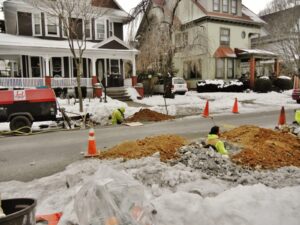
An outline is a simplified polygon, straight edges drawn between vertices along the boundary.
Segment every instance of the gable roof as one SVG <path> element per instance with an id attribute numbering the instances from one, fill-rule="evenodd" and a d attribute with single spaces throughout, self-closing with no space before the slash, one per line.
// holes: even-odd
<path id="1" fill-rule="evenodd" d="M 118 38 L 114 36 L 111 37 L 93 46 L 93 48 L 110 49 L 131 49 L 125 42 Z"/>

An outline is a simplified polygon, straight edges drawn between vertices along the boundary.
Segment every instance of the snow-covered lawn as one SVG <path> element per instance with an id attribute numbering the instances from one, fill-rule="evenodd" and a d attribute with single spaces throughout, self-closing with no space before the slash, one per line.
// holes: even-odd
<path id="1" fill-rule="evenodd" d="M 51 176 L 24 183 L 15 181 L 0 183 L 0 188 L 3 198 L 9 198 L 26 197 L 38 199 L 37 214 L 48 214 L 56 212 L 63 212 L 63 216 L 59 225 L 77 224 L 84 225 L 90 224 L 97 225 L 105 225 L 103 221 L 111 216 L 111 211 L 115 215 L 129 214 L 134 204 L 144 207 L 144 216 L 153 221 L 153 225 L 213 225 L 217 224 L 232 225 L 250 224 L 255 225 L 264 225 L 268 224 L 277 225 L 299 225 L 300 217 L 300 186 L 285 187 L 285 186 L 274 189 L 261 184 L 245 186 L 236 184 L 205 175 L 200 171 L 186 167 L 182 164 L 171 166 L 160 162 L 157 156 L 123 162 L 119 160 L 106 161 L 94 160 L 86 160 L 77 162 L 67 167 L 65 171 Z M 118 212 L 112 200 L 118 199 Z M 158 212 L 153 215 L 153 208 Z M 147 223 L 137 223 L 137 225 L 144 225 Z M 299 179 L 299 170 L 294 169 L 298 174 Z"/>
<path id="2" fill-rule="evenodd" d="M 266 93 L 199 93 L 191 91 L 183 95 L 176 95 L 174 99 L 166 99 L 167 108 L 169 115 L 184 116 L 199 115 L 203 110 L 208 99 L 209 101 L 209 109 L 211 115 L 221 114 L 230 114 L 236 97 L 239 103 L 239 113 L 260 112 L 266 112 L 270 110 L 276 110 L 280 111 L 282 105 L 287 109 L 299 108 L 300 106 L 291 97 L 292 91 L 288 91 L 281 93 L 274 92 Z M 125 107 L 125 117 L 129 117 L 141 109 L 143 107 L 131 107 L 124 103 L 107 97 L 107 103 L 101 102 L 97 99 L 84 99 L 84 112 L 92 114 L 93 120 L 102 125 L 107 125 L 109 122 L 108 118 L 114 109 L 121 107 Z M 146 105 L 152 110 L 166 114 L 166 110 L 164 98 L 160 95 L 156 95 L 151 97 L 146 97 L 141 100 L 137 100 L 137 92 L 132 88 L 128 88 L 129 93 L 134 102 Z M 79 115 L 79 107 L 75 100 L 58 99 L 59 106 L 65 108 L 69 115 Z M 0 130 L 9 130 L 9 123 L 0 123 Z M 33 124 L 33 130 L 38 130 L 40 124 L 45 124 L 45 122 Z"/>

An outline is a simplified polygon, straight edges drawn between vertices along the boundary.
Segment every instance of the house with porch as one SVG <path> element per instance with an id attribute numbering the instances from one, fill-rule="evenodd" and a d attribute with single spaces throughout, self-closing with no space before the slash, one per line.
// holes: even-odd
<path id="1" fill-rule="evenodd" d="M 6 0 L 3 4 L 6 32 L 0 34 L 0 59 L 5 66 L 0 72 L 0 87 L 9 88 L 29 88 L 43 86 L 49 86 L 53 88 L 61 88 L 74 89 L 77 85 L 75 64 L 60 19 L 48 14 L 44 11 L 39 10 L 26 0 Z M 94 84 L 101 82 L 108 87 L 120 87 L 124 86 L 125 76 L 125 63 L 130 63 L 132 66 L 132 74 L 128 75 L 130 78 L 135 76 L 135 58 L 138 52 L 137 50 L 130 47 L 124 42 L 123 25 L 129 20 L 129 14 L 126 13 L 115 0 L 106 1 L 105 6 L 102 0 L 93 0 L 94 7 L 109 9 L 104 15 L 81 24 L 78 31 L 85 34 L 87 39 L 86 46 L 83 57 L 83 76 L 81 79 L 81 86 L 91 90 Z"/>
<path id="2" fill-rule="evenodd" d="M 180 28 L 174 31 L 173 40 L 175 47 L 175 54 L 173 58 L 174 67 L 178 71 L 176 75 L 181 76 L 187 80 L 188 88 L 196 88 L 196 81 L 210 79 L 235 79 L 240 77 L 244 74 L 248 74 L 252 79 L 252 86 L 254 82 L 254 76 L 258 75 L 256 67 L 261 61 L 273 59 L 277 58 L 276 54 L 269 51 L 251 49 L 251 39 L 260 36 L 265 22 L 254 13 L 242 4 L 242 0 L 185 0 L 180 2 L 176 11 L 176 20 L 180 22 Z M 167 0 L 158 0 L 151 6 L 153 11 L 162 6 L 165 12 L 168 8 L 171 1 Z M 143 35 L 141 32 L 146 24 L 145 18 L 140 24 L 140 27 L 135 37 L 139 37 Z"/>

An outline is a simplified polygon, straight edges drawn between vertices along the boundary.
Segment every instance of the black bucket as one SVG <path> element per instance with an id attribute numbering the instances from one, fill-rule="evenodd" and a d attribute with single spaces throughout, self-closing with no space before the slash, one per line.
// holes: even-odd
<path id="1" fill-rule="evenodd" d="M 6 200 L 2 200 L 2 201 L 1 205 L 5 215 L 6 213 L 6 217 L 2 218 L 0 218 L 0 225 L 34 225 L 36 224 L 35 219 L 35 214 L 36 200 L 32 199 L 10 199 Z"/>

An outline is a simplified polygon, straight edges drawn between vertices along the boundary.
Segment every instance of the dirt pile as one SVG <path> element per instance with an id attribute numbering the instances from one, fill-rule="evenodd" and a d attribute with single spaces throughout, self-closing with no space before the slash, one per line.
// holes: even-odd
<path id="1" fill-rule="evenodd" d="M 140 111 L 136 113 L 131 117 L 127 119 L 126 118 L 126 122 L 139 122 L 148 121 L 155 122 L 167 120 L 174 119 L 175 117 L 163 114 L 153 111 L 152 111 L 148 109 L 141 109 Z"/>
<path id="2" fill-rule="evenodd" d="M 161 135 L 163 136 L 147 137 L 145 139 L 134 141 L 128 141 L 116 146 L 112 148 L 107 151 L 101 153 L 100 158 L 103 159 L 112 159 L 116 158 L 133 159 L 137 159 L 145 157 L 150 156 L 157 152 L 160 152 L 160 157 L 161 161 L 165 161 L 176 158 L 178 156 L 176 152 L 180 147 L 184 146 L 188 141 L 184 138 L 179 136 L 173 135 Z"/>
<path id="3" fill-rule="evenodd" d="M 295 166 L 300 167 L 300 139 L 293 135 L 292 134 L 261 128 L 254 126 L 243 126 L 224 133 L 221 137 L 233 143 L 239 144 L 243 150 L 236 154 L 231 157 L 232 161 L 236 163 L 244 166 L 248 166 L 253 168 L 272 169 L 288 166 Z"/>

